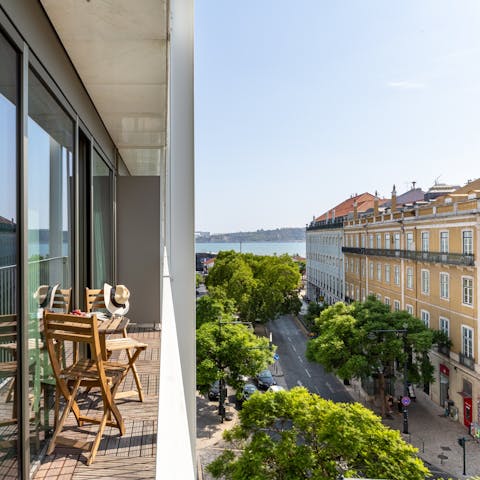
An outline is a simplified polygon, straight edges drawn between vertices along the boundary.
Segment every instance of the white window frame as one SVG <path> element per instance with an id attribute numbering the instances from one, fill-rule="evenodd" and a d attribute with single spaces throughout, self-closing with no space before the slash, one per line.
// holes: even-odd
<path id="1" fill-rule="evenodd" d="M 449 299 L 449 273 L 445 272 L 440 272 L 439 277 L 440 294 L 440 298 L 447 300 Z"/>
<path id="2" fill-rule="evenodd" d="M 406 307 L 406 311 L 411 315 L 413 315 L 413 306 L 409 304 L 407 304 Z"/>
<path id="3" fill-rule="evenodd" d="M 377 233 L 376 236 L 376 247 L 377 249 L 381 249 L 382 248 L 381 243 L 381 233 Z"/>
<path id="4" fill-rule="evenodd" d="M 375 235 L 371 234 L 369 236 L 369 248 L 372 249 L 374 248 L 374 236 Z"/>
<path id="5" fill-rule="evenodd" d="M 391 303 L 390 305 L 390 298 L 388 297 L 384 297 L 384 304 L 390 307 Z"/>
<path id="6" fill-rule="evenodd" d="M 429 295 L 430 291 L 430 271 L 422 268 L 421 273 L 421 290 L 422 294 L 427 295 Z"/>
<path id="7" fill-rule="evenodd" d="M 369 262 L 369 278 L 373 280 L 374 278 L 374 262 Z"/>
<path id="8" fill-rule="evenodd" d="M 414 239 L 413 232 L 407 232 L 406 235 L 406 250 L 410 250 L 409 251 L 413 250 L 414 243 Z"/>
<path id="9" fill-rule="evenodd" d="M 376 294 L 376 296 L 377 300 L 381 302 L 382 299 L 381 294 Z"/>
<path id="10" fill-rule="evenodd" d="M 396 250 L 400 250 L 401 247 L 400 242 L 400 233 L 398 232 L 394 234 L 394 249 Z"/>
<path id="11" fill-rule="evenodd" d="M 473 230 L 463 230 L 462 233 L 462 251 L 464 255 L 472 255 L 473 253 Z M 469 237 L 465 237 L 466 232 L 467 233 L 471 234 L 470 235 Z M 466 240 L 469 239 L 468 243 Z"/>
<path id="12" fill-rule="evenodd" d="M 450 337 L 450 321 L 448 318 L 440 316 L 439 319 L 439 330 L 443 332 L 449 337 Z"/>
<path id="13" fill-rule="evenodd" d="M 394 268 L 394 284 L 396 285 L 400 285 L 400 267 L 399 265 L 395 265 Z"/>
<path id="14" fill-rule="evenodd" d="M 394 308 L 394 311 L 400 311 L 400 301 L 398 300 L 394 300 L 393 304 Z"/>
<path id="15" fill-rule="evenodd" d="M 411 289 L 415 288 L 414 287 L 413 282 L 414 275 L 413 277 L 413 267 L 407 267 L 406 270 L 406 288 Z"/>
<path id="16" fill-rule="evenodd" d="M 449 253 L 449 232 L 447 231 L 440 231 L 439 233 L 439 237 L 440 253 Z"/>
<path id="17" fill-rule="evenodd" d="M 429 233 L 428 231 L 424 231 L 422 232 L 421 233 L 422 251 L 423 252 L 429 252 Z"/>
<path id="18" fill-rule="evenodd" d="M 377 263 L 377 281 L 381 281 L 382 279 L 382 265 L 381 263 Z"/>
<path id="19" fill-rule="evenodd" d="M 389 264 L 385 264 L 385 281 L 386 283 L 390 283 L 390 274 L 391 268 Z"/>
<path id="20" fill-rule="evenodd" d="M 430 328 L 430 312 L 422 309 L 420 317 L 422 321 L 426 327 Z"/>
<path id="21" fill-rule="evenodd" d="M 390 249 L 391 247 L 391 237 L 390 233 L 385 233 L 384 235 L 385 249 Z"/>
<path id="22" fill-rule="evenodd" d="M 473 294 L 474 296 L 473 287 L 473 277 L 467 276 L 462 276 L 462 304 L 465 305 L 472 307 L 473 305 Z M 472 284 L 469 286 L 465 286 L 466 282 L 470 282 Z"/>
<path id="23" fill-rule="evenodd" d="M 473 328 L 465 325 L 462 325 L 462 353 L 465 356 L 469 358 L 474 358 L 474 335 Z"/>

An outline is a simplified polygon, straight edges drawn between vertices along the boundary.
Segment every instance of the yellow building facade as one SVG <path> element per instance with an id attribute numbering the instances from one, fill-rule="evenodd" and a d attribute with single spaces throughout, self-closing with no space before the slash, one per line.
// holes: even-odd
<path id="1" fill-rule="evenodd" d="M 373 212 L 361 215 L 355 213 L 353 219 L 344 223 L 344 241 L 345 289 L 346 299 L 364 301 L 368 295 L 374 295 L 393 310 L 406 310 L 423 321 L 432 329 L 445 331 L 451 340 L 451 348 L 432 351 L 429 356 L 435 368 L 435 382 L 430 385 L 429 393 L 433 401 L 448 408 L 451 415 L 467 426 L 480 424 L 480 341 L 478 321 L 479 315 L 479 270 L 476 265 L 480 249 L 480 179 L 432 202 L 404 206 L 397 210 L 394 195 L 389 209 L 381 212 L 376 203 Z"/>

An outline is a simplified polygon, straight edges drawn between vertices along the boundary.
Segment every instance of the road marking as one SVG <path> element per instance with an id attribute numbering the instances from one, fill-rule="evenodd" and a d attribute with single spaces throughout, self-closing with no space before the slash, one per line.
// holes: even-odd
<path id="1" fill-rule="evenodd" d="M 293 350 L 296 352 L 296 349 L 294 345 L 291 345 Z"/>
<path id="2" fill-rule="evenodd" d="M 328 382 L 325 382 L 326 387 L 333 393 L 333 390 L 331 386 Z"/>
<path id="3" fill-rule="evenodd" d="M 303 363 L 303 361 L 301 357 L 299 356 L 301 355 L 297 355 L 298 358 L 301 363 Z"/>
<path id="4" fill-rule="evenodd" d="M 311 378 L 311 375 L 309 371 L 305 368 L 305 370 L 309 378 Z"/>
<path id="5" fill-rule="evenodd" d="M 303 386 L 302 382 L 299 380 L 297 380 L 297 384 L 301 387 Z"/>
<path id="6" fill-rule="evenodd" d="M 287 335 L 287 339 L 289 340 L 290 343 L 292 341 L 290 337 L 290 336 Z"/>

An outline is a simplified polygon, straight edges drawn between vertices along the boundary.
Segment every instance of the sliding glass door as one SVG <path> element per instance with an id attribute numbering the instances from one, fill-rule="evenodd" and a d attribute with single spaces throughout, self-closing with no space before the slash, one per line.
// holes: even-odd
<path id="1" fill-rule="evenodd" d="M 19 364 L 17 364 L 16 345 L 18 318 L 18 235 L 18 188 L 18 153 L 18 54 L 0 33 L 0 336 L 0 478 L 18 478 L 18 453 L 17 449 L 19 404 L 20 400 L 17 395 Z"/>
<path id="2" fill-rule="evenodd" d="M 72 216 L 74 198 L 73 193 L 73 163 L 74 123 L 39 79 L 33 70 L 30 69 L 28 87 L 28 278 L 28 289 L 26 293 L 29 307 L 28 316 L 29 353 L 28 358 L 32 373 L 31 426 L 32 437 L 31 446 L 31 454 L 36 456 L 44 438 L 44 433 L 51 425 L 51 396 L 46 394 L 54 383 L 50 369 L 46 351 L 42 348 L 41 327 L 41 318 L 45 308 L 52 308 L 56 292 L 68 295 L 72 287 L 72 250 L 73 228 Z"/>

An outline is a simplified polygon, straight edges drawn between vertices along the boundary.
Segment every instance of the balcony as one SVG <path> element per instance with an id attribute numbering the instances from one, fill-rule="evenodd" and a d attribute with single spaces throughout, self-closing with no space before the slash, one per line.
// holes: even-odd
<path id="1" fill-rule="evenodd" d="M 475 359 L 462 353 L 459 353 L 459 360 L 460 364 L 461 364 L 472 370 L 475 370 L 474 366 L 475 364 Z"/>
<path id="2" fill-rule="evenodd" d="M 410 250 L 386 249 L 381 249 L 346 247 L 342 247 L 342 252 L 361 255 L 408 259 L 415 261 L 420 261 L 432 263 L 438 263 L 463 266 L 474 266 L 474 254 L 445 253 L 437 252 L 426 252 Z"/>
<path id="3" fill-rule="evenodd" d="M 343 227 L 343 221 L 335 221 L 331 223 L 319 223 L 317 224 L 313 223 L 309 225 L 306 229 L 308 231 L 312 231 L 326 229 L 342 229 Z"/>
<path id="4" fill-rule="evenodd" d="M 450 349 L 448 346 L 444 345 L 438 345 L 437 349 L 438 353 L 440 353 L 445 356 L 450 357 Z"/>

